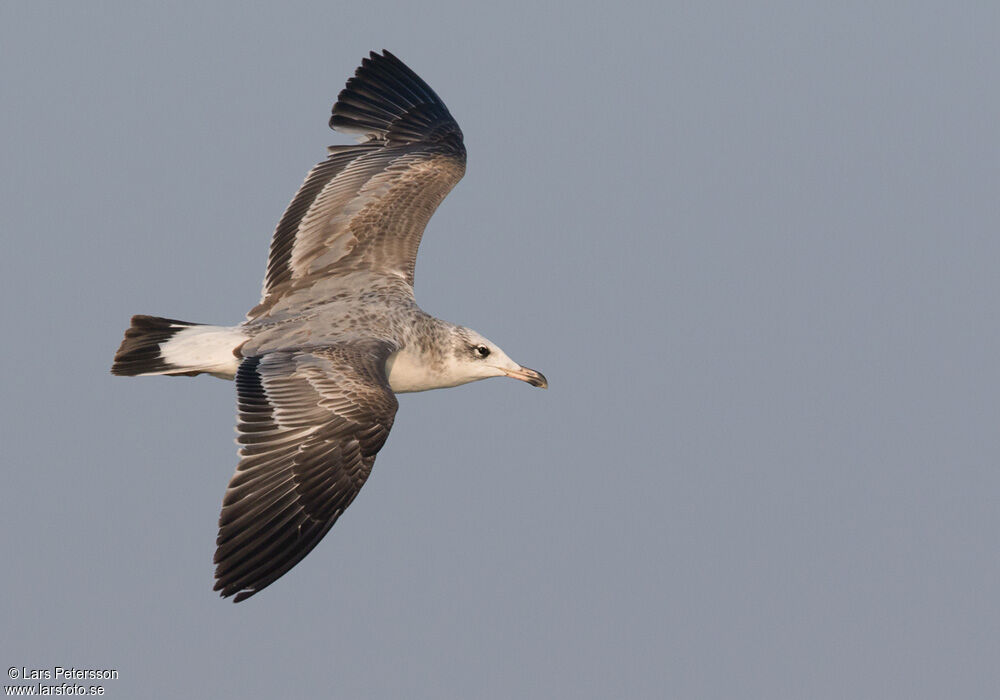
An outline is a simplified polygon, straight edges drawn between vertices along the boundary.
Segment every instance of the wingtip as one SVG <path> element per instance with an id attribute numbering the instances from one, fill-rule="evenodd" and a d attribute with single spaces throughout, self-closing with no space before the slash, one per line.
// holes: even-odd
<path id="1" fill-rule="evenodd" d="M 252 588 L 248 589 L 244 588 L 234 587 L 231 582 L 227 584 L 223 579 L 216 579 L 213 587 L 213 591 L 218 592 L 220 597 L 224 599 L 231 599 L 233 603 L 239 603 L 259 592 L 263 588 Z"/>
<path id="2" fill-rule="evenodd" d="M 367 140 L 383 141 L 391 145 L 412 143 L 424 141 L 446 143 L 463 152 L 461 131 L 444 104 L 431 87 L 400 59 L 384 48 L 381 53 L 371 51 L 341 90 L 331 111 L 329 125 L 332 129 Z"/>

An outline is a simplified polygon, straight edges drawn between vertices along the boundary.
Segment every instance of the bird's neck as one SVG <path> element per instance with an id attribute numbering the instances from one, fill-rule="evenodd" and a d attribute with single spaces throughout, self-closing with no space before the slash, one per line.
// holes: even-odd
<path id="1" fill-rule="evenodd" d="M 421 312 L 421 317 L 412 324 L 402 347 L 386 360 L 386 372 L 391 389 L 396 393 L 414 392 L 456 386 L 472 380 L 459 375 L 455 370 L 455 361 L 450 350 L 452 346 L 451 337 L 457 327 Z"/>

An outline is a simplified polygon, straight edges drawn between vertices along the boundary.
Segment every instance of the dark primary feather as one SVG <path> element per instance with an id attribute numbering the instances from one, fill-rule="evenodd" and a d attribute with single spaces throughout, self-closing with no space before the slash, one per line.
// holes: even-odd
<path id="1" fill-rule="evenodd" d="M 369 475 L 377 452 L 386 441 L 398 405 L 385 377 L 384 362 L 394 348 L 384 343 L 372 342 L 317 349 L 307 352 L 279 352 L 244 359 L 237 373 L 238 427 L 241 460 L 224 497 L 216 555 L 216 589 L 240 602 L 271 584 L 309 553 L 351 503 Z"/>
<path id="2" fill-rule="evenodd" d="M 250 320 L 266 317 L 282 307 L 282 301 L 291 294 L 323 283 L 323 294 L 329 294 L 338 276 L 363 270 L 374 276 L 401 276 L 412 287 L 416 255 L 423 230 L 438 205 L 465 173 L 465 151 L 461 131 L 442 101 L 425 82 L 393 55 L 386 52 L 366 58 L 346 85 L 332 109 L 331 126 L 340 131 L 368 138 L 360 145 L 331 147 L 328 159 L 314 167 L 282 217 L 273 236 L 261 302 L 247 314 Z"/>
<path id="3" fill-rule="evenodd" d="M 348 81 L 333 107 L 330 125 L 334 130 L 363 135 L 391 146 L 422 142 L 437 142 L 449 144 L 458 151 L 464 151 L 462 133 L 443 102 L 423 80 L 400 60 L 386 50 L 382 55 L 372 52 Z"/>

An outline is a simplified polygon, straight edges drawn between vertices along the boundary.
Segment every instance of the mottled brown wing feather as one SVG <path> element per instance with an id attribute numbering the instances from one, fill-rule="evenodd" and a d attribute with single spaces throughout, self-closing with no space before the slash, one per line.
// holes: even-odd
<path id="1" fill-rule="evenodd" d="M 217 566 L 215 589 L 239 602 L 262 590 L 287 572 L 314 548 L 354 499 L 370 473 L 376 455 L 389 434 L 398 404 L 386 381 L 384 361 L 394 348 L 384 343 L 372 342 L 317 349 L 307 352 L 278 352 L 244 359 L 237 373 L 239 463 L 223 501 L 215 562 Z"/>
<path id="2" fill-rule="evenodd" d="M 379 146 L 358 145 L 336 148 L 325 161 L 316 165 L 309 173 L 280 220 L 273 234 L 264 284 L 264 294 L 288 282 L 291 277 L 291 261 L 292 249 L 304 218 L 310 210 L 332 209 L 338 205 L 344 206 L 350 197 L 355 196 L 360 186 L 356 179 L 349 176 L 341 179 L 349 186 L 340 187 L 344 202 L 330 202 L 331 194 L 327 186 L 350 165 L 360 158 L 381 150 Z M 318 202 L 316 201 L 325 190 L 327 195 Z"/>
<path id="3" fill-rule="evenodd" d="M 310 288 L 322 279 L 324 295 L 335 290 L 329 279 L 351 273 L 356 286 L 356 273 L 400 277 L 412 288 L 417 251 L 423 231 L 438 205 L 464 174 L 466 154 L 461 130 L 437 95 L 414 72 L 386 51 L 366 58 L 338 97 L 330 122 L 333 128 L 369 139 L 364 144 L 331 148 L 329 158 L 312 169 L 279 223 L 273 238 L 261 301 L 247 316 L 252 320 L 272 315 L 282 309 L 282 300 L 292 292 Z"/>

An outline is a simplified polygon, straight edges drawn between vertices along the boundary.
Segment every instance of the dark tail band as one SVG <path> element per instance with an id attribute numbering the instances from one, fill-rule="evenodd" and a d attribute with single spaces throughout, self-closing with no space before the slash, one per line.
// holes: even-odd
<path id="1" fill-rule="evenodd" d="M 133 376 L 147 374 L 169 374 L 174 368 L 163 360 L 161 346 L 181 330 L 202 324 L 191 323 L 172 319 L 143 315 L 136 315 L 131 318 L 131 324 L 115 356 L 111 370 L 112 374 L 123 376 Z"/>

